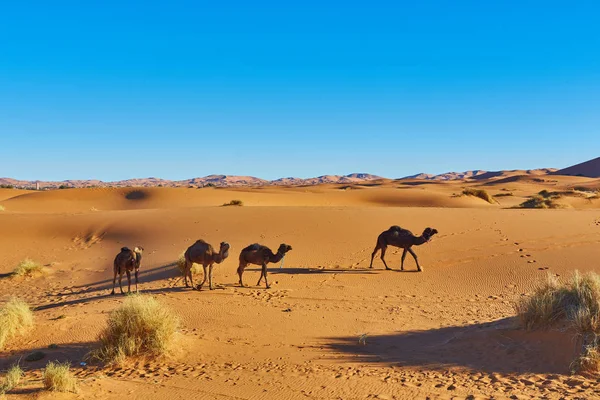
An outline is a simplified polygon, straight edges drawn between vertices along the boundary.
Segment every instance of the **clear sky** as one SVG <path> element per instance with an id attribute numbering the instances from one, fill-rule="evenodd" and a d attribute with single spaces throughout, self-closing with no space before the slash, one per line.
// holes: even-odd
<path id="1" fill-rule="evenodd" d="M 0 176 L 28 179 L 60 180 L 93 178 L 107 180 L 154 176 L 169 179 L 182 179 L 216 173 L 256 176 L 266 178 L 368 172 L 394 178 L 421 172 L 437 173 L 475 169 L 488 170 L 566 166 L 600 156 L 600 1 L 466 1 L 257 1 L 19 1 L 4 1 L 0 6 Z"/>

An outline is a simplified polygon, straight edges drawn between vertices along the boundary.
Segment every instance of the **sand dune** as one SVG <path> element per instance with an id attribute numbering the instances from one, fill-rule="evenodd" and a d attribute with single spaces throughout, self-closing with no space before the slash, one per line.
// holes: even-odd
<path id="1" fill-rule="evenodd" d="M 0 189 L 0 255 L 0 302 L 16 294 L 37 308 L 35 329 L 0 352 L 0 370 L 36 349 L 47 353 L 45 360 L 23 363 L 28 378 L 21 394 L 9 394 L 8 399 L 36 396 L 40 386 L 40 370 L 48 360 L 70 360 L 79 378 L 82 398 L 192 398 L 283 399 L 378 398 L 382 399 L 443 398 L 593 398 L 600 390 L 597 379 L 569 375 L 569 365 L 575 350 L 570 332 L 524 332 L 516 326 L 512 303 L 530 292 L 537 281 L 550 273 L 565 277 L 574 270 L 589 271 L 600 269 L 600 202 L 580 197 L 566 198 L 572 209 L 550 210 L 526 210 L 510 208 L 542 190 L 566 191 L 576 185 L 596 185 L 597 179 L 557 176 L 538 180 L 516 177 L 468 182 L 449 182 L 405 180 L 365 184 L 331 184 L 305 187 L 215 188 L 98 188 L 34 192 Z M 141 291 L 154 295 L 183 319 L 177 350 L 167 359 L 131 362 L 121 367 L 80 366 L 85 354 L 95 347 L 108 312 L 120 304 L 122 296 L 108 296 L 112 286 L 112 261 L 121 246 L 143 245 L 146 250 L 141 269 Z M 430 243 L 414 248 L 425 271 L 417 274 L 413 259 L 407 259 L 405 272 L 385 271 L 378 256 L 371 270 L 368 266 L 377 235 L 394 223 L 418 233 L 430 225 L 441 232 Z M 184 289 L 174 262 L 182 251 L 200 237 L 215 245 L 226 239 L 231 245 L 230 257 L 215 268 L 216 291 Z M 237 256 L 243 247 L 257 241 L 275 249 L 282 241 L 293 246 L 282 267 L 270 265 L 269 280 L 273 287 L 237 288 Z M 46 275 L 29 278 L 12 278 L 8 276 L 17 263 L 28 257 L 46 266 Z M 492 205 L 477 197 L 460 195 L 465 187 L 485 188 L 491 195 L 511 193 Z M 389 249 L 386 258 L 391 268 L 399 269 L 401 251 Z M 258 268 L 248 268 L 244 279 L 253 286 L 259 276 Z M 243 207 L 221 207 L 231 199 L 242 199 Z"/>

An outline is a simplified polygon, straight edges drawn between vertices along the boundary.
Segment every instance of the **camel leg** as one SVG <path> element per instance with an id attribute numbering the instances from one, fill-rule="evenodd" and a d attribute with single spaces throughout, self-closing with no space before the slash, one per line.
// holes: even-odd
<path id="1" fill-rule="evenodd" d="M 126 273 L 128 281 L 128 293 L 131 293 L 131 273 L 128 269 L 126 272 Z"/>
<path id="2" fill-rule="evenodd" d="M 190 265 L 190 268 L 188 270 L 188 275 L 190 282 L 190 287 L 194 290 L 196 289 L 194 285 L 193 278 L 192 269 Z"/>
<path id="3" fill-rule="evenodd" d="M 119 285 L 121 294 L 124 294 L 122 287 L 122 278 L 123 274 L 120 270 L 119 272 Z"/>
<path id="4" fill-rule="evenodd" d="M 264 271 L 261 267 L 261 274 L 259 279 L 257 283 L 257 286 L 259 286 L 261 282 L 264 275 Z"/>
<path id="5" fill-rule="evenodd" d="M 403 251 L 402 257 L 401 260 L 401 270 L 405 270 L 404 269 L 403 267 L 405 259 L 407 254 L 407 250 L 406 247 Z"/>
<path id="6" fill-rule="evenodd" d="M 212 262 L 209 266 L 209 289 L 212 290 L 213 290 L 213 266 Z"/>
<path id="7" fill-rule="evenodd" d="M 237 272 L 239 276 L 239 283 L 241 287 L 245 287 L 245 285 L 243 283 L 242 277 L 246 264 L 242 263 L 240 263 L 239 268 L 238 266 Z"/>
<path id="8" fill-rule="evenodd" d="M 373 261 L 376 254 L 379 249 L 380 249 L 379 242 L 378 242 L 375 247 L 374 252 L 373 250 L 371 258 L 370 267 L 368 268 L 373 268 Z"/>
<path id="9" fill-rule="evenodd" d="M 419 264 L 417 256 L 413 250 L 409 248 L 410 249 L 407 249 L 411 254 L 415 260 L 415 261 L 417 265 L 418 271 L 421 272 L 423 270 L 421 266 Z"/>
<path id="10" fill-rule="evenodd" d="M 139 271 L 137 268 L 135 271 L 136 288 L 136 292 L 138 292 L 138 284 L 139 280 L 138 275 Z"/>
<path id="11" fill-rule="evenodd" d="M 111 294 L 112 295 L 116 294 L 115 293 L 115 289 L 117 273 L 117 269 L 115 268 L 114 272 L 113 283 L 113 288 Z"/>
<path id="12" fill-rule="evenodd" d="M 387 248 L 387 246 L 383 246 L 381 249 L 381 259 L 383 262 L 385 266 L 386 270 L 391 270 L 393 269 L 389 268 L 384 258 Z"/>
<path id="13" fill-rule="evenodd" d="M 201 289 L 205 283 L 207 279 L 207 266 L 203 264 L 203 274 L 204 274 L 202 283 L 198 286 L 198 289 Z"/>
<path id="14" fill-rule="evenodd" d="M 265 262 L 262 267 L 262 274 L 264 277 L 265 282 L 266 286 L 266 289 L 269 289 L 270 287 L 268 283 L 267 276 L 267 265 Z"/>
<path id="15" fill-rule="evenodd" d="M 191 263 L 186 259 L 183 273 L 184 275 L 184 279 L 185 287 L 189 287 L 188 280 L 189 271 L 191 268 Z"/>

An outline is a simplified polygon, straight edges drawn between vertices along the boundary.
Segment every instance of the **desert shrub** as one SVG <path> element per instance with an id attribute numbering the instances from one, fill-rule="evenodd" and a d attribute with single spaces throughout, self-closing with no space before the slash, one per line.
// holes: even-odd
<path id="1" fill-rule="evenodd" d="M 36 273 L 43 272 L 42 266 L 36 262 L 32 260 L 27 258 L 19 263 L 15 269 L 14 269 L 12 274 L 16 276 L 31 276 Z"/>
<path id="2" fill-rule="evenodd" d="M 183 274 L 185 269 L 185 258 L 184 254 L 186 253 L 181 253 L 176 263 L 177 267 L 181 274 Z M 203 272 L 202 268 L 199 264 L 193 263 L 192 266 L 191 271 L 192 269 L 192 274 L 197 274 L 201 272 Z"/>
<path id="3" fill-rule="evenodd" d="M 7 341 L 16 336 L 24 333 L 33 326 L 33 314 L 28 304 L 22 300 L 15 298 L 11 298 L 0 310 L 0 349 L 3 349 Z"/>
<path id="4" fill-rule="evenodd" d="M 507 192 L 503 193 L 499 193 L 494 195 L 493 197 L 506 197 L 513 196 L 513 193 Z"/>
<path id="5" fill-rule="evenodd" d="M 19 385 L 24 375 L 23 371 L 18 364 L 16 364 L 10 367 L 5 376 L 3 381 L 0 385 L 0 393 L 12 390 Z"/>
<path id="6" fill-rule="evenodd" d="M 92 357 L 96 358 L 102 361 L 121 363 L 128 357 L 135 356 L 159 356 L 167 353 L 175 337 L 179 324 L 179 319 L 167 308 L 162 305 L 153 297 L 144 295 L 134 295 L 127 298 L 120 307 L 111 312 L 108 321 L 108 326 L 100 333 L 101 348 L 92 353 Z"/>
<path id="7" fill-rule="evenodd" d="M 46 390 L 62 392 L 77 392 L 77 383 L 76 379 L 70 370 L 70 366 L 69 363 L 64 363 L 54 362 L 50 361 L 47 365 L 43 372 L 43 378 L 44 386 Z"/>
<path id="8" fill-rule="evenodd" d="M 2 184 L 1 186 L 0 184 L 0 188 L 7 189 L 14 189 L 14 185 L 6 184 Z"/>
<path id="9" fill-rule="evenodd" d="M 223 206 L 243 206 L 243 202 L 240 200 L 232 200 L 228 203 L 224 203 Z"/>
<path id="10" fill-rule="evenodd" d="M 521 203 L 518 207 L 521 208 L 530 208 L 545 209 L 549 209 L 564 208 L 564 206 L 555 201 L 561 197 L 557 196 L 544 197 L 543 195 L 536 195 L 525 201 Z"/>
<path id="11" fill-rule="evenodd" d="M 482 199 L 486 201 L 491 204 L 493 204 L 497 203 L 495 199 L 486 191 L 482 189 L 468 188 L 467 188 L 463 190 L 462 194 L 464 195 L 477 197 Z"/>
<path id="12" fill-rule="evenodd" d="M 562 324 L 574 330 L 581 337 L 582 347 L 581 353 L 573 363 L 573 368 L 579 371 L 596 372 L 600 371 L 600 343 L 598 337 L 600 333 L 600 275 L 593 273 L 582 275 L 576 271 L 572 278 L 564 283 L 559 282 L 556 278 L 549 276 L 546 281 L 538 285 L 531 296 L 522 299 L 514 306 L 522 326 L 528 330 L 548 328 L 557 324 Z"/>

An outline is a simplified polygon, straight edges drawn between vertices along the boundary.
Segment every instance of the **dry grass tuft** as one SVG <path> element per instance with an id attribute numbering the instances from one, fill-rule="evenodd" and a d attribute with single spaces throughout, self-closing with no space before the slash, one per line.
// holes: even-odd
<path id="1" fill-rule="evenodd" d="M 3 392 L 9 391 L 15 388 L 19 385 L 22 380 L 24 373 L 18 364 L 11 366 L 5 375 L 4 380 L 0 386 L 0 393 L 5 393 Z"/>
<path id="2" fill-rule="evenodd" d="M 496 204 L 497 202 L 488 192 L 482 189 L 468 188 L 467 188 L 463 190 L 462 194 L 464 195 L 477 197 L 484 200 L 489 203 L 492 204 Z"/>
<path id="3" fill-rule="evenodd" d="M 0 206 L 0 211 L 5 211 L 5 207 L 1 205 Z"/>
<path id="4" fill-rule="evenodd" d="M 27 258 L 19 263 L 15 269 L 14 269 L 12 274 L 15 276 L 32 276 L 37 273 L 42 273 L 43 269 L 41 265 L 36 262 L 32 260 Z"/>
<path id="5" fill-rule="evenodd" d="M 185 260 L 184 251 L 179 257 L 176 263 L 177 267 L 181 274 L 185 273 L 184 272 L 186 263 Z M 197 274 L 202 272 L 203 271 L 201 265 L 194 263 L 193 263 L 191 268 L 192 274 Z"/>
<path id="6" fill-rule="evenodd" d="M 120 307 L 114 310 L 109 316 L 108 325 L 100 335 L 101 348 L 92 353 L 91 356 L 105 362 L 123 363 L 127 357 L 138 356 L 147 356 L 154 357 L 166 354 L 174 340 L 179 324 L 179 319 L 169 310 L 152 297 L 144 295 L 134 295 L 127 298 Z"/>
<path id="7" fill-rule="evenodd" d="M 44 386 L 46 390 L 62 392 L 77 392 L 77 381 L 70 369 L 69 363 L 49 362 L 43 372 L 43 378 Z"/>
<path id="8" fill-rule="evenodd" d="M 547 328 L 557 324 L 564 324 L 575 331 L 581 339 L 582 347 L 581 355 L 573 362 L 573 366 L 576 370 L 584 372 L 600 372 L 600 352 L 598 335 L 600 335 L 600 275 L 593 273 L 582 275 L 576 272 L 568 282 L 562 283 L 555 278 L 549 275 L 546 281 L 538 285 L 532 296 L 523 299 L 514 306 L 523 327 L 529 330 Z"/>
<path id="9" fill-rule="evenodd" d="M 550 192 L 546 190 L 541 190 L 537 195 L 533 196 L 529 199 L 519 205 L 518 208 L 525 208 L 548 209 L 565 208 L 565 206 L 556 202 L 565 195 L 565 193 L 557 192 Z"/>
<path id="10" fill-rule="evenodd" d="M 0 349 L 3 349 L 7 341 L 14 337 L 26 333 L 33 325 L 33 314 L 28 304 L 22 300 L 15 298 L 11 298 L 0 310 Z"/>
<path id="11" fill-rule="evenodd" d="M 240 200 L 232 200 L 228 203 L 224 203 L 223 206 L 243 206 L 243 202 Z"/>

